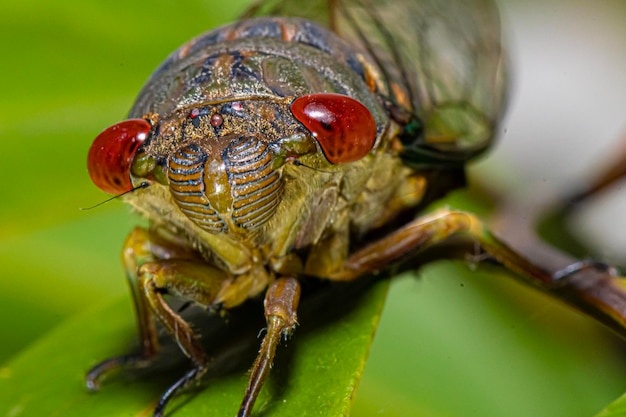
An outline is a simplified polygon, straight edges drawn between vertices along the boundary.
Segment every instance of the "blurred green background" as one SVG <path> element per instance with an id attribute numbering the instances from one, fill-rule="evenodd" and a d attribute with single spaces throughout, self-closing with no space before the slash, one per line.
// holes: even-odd
<path id="1" fill-rule="evenodd" d="M 4 0 L 0 5 L 0 45 L 4 56 L 0 70 L 0 176 L 2 192 L 0 207 L 0 378 L 6 377 L 7 362 L 63 320 L 84 310 L 128 295 L 119 260 L 119 250 L 126 233 L 139 221 L 118 201 L 85 212 L 78 209 L 101 202 L 106 196 L 91 185 L 85 168 L 87 151 L 94 137 L 104 128 L 122 119 L 148 76 L 167 55 L 186 40 L 207 29 L 233 19 L 248 1 L 113 1 L 69 2 Z M 354 407 L 354 416 L 510 416 L 590 416 L 626 390 L 625 345 L 592 321 L 490 270 L 475 272 L 463 263 L 443 262 L 423 268 L 418 278 L 405 276 L 394 284 Z M 504 150 L 476 169 L 476 175 L 489 184 L 495 176 L 494 187 L 507 191 L 526 174 L 504 169 L 512 166 Z M 567 140 L 551 134 L 535 143 L 535 153 L 545 142 Z M 517 28 L 516 7 L 508 5 L 508 21 Z M 550 2 L 553 6 L 569 10 L 564 2 Z M 543 123 L 533 120 L 533 125 L 540 132 Z M 524 91 L 524 83 L 519 83 L 516 90 Z M 503 129 L 516 123 L 507 121 Z"/>

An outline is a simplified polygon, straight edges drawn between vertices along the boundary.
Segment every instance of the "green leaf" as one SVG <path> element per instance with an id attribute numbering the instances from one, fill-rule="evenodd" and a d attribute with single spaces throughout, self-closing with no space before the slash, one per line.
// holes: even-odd
<path id="1" fill-rule="evenodd" d="M 619 398 L 615 401 L 607 406 L 606 408 L 593 417 L 622 417 L 626 415 L 626 393 Z"/>
<path id="2" fill-rule="evenodd" d="M 153 371 L 137 372 L 128 371 L 108 380 L 97 394 L 87 392 L 83 380 L 86 371 L 99 360 L 132 351 L 136 337 L 132 311 L 127 298 L 78 316 L 39 341 L 0 370 L 0 416 L 141 416 L 149 414 L 162 394 L 190 365 L 170 342 Z M 302 299 L 299 318 L 301 325 L 296 331 L 294 337 L 279 347 L 277 361 L 256 406 L 258 416 L 347 416 L 365 364 L 386 296 L 388 280 L 381 280 L 365 290 L 352 284 L 327 284 Z M 248 303 L 252 305 L 233 311 L 225 322 L 217 317 L 205 337 L 214 359 L 203 389 L 177 398 L 167 411 L 174 412 L 176 416 L 215 416 L 234 415 L 241 401 L 247 381 L 247 368 L 251 365 L 260 341 L 256 336 L 263 325 L 261 303 Z"/>

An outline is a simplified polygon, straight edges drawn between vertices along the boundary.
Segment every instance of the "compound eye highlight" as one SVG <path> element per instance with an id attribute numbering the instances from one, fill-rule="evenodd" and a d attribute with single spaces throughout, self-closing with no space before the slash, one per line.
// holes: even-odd
<path id="1" fill-rule="evenodd" d="M 89 151 L 87 164 L 90 177 L 93 183 L 103 191 L 112 194 L 119 194 L 132 190 L 132 185 L 130 174 L 130 168 L 138 148 L 147 137 L 152 127 L 145 119 L 129 119 L 116 124 L 104 130 L 94 141 Z"/>
<path id="2" fill-rule="evenodd" d="M 350 97 L 344 95 L 327 93 L 317 93 L 299 97 L 293 101 L 290 108 L 293 115 L 312 135 L 318 142 L 326 158 L 333 164 L 347 163 L 359 160 L 366 156 L 374 146 L 377 134 L 377 128 L 375 120 L 369 110 L 360 102 Z"/>

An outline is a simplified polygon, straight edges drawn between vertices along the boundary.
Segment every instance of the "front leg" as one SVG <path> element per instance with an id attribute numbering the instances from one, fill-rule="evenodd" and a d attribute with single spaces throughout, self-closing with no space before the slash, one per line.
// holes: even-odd
<path id="1" fill-rule="evenodd" d="M 161 399 L 155 411 L 155 416 L 160 416 L 169 400 L 181 389 L 200 378 L 207 370 L 208 358 L 196 335 L 189 324 L 164 301 L 163 294 L 167 293 L 176 295 L 205 306 L 209 306 L 218 302 L 233 304 L 231 298 L 236 297 L 238 301 L 247 298 L 238 296 L 240 292 L 249 293 L 248 279 L 237 280 L 218 268 L 208 264 L 194 253 L 142 228 L 136 228 L 129 235 L 124 244 L 122 257 L 133 296 L 138 322 L 140 339 L 140 353 L 110 358 L 93 367 L 87 374 L 86 382 L 89 389 L 96 390 L 108 375 L 121 368 L 135 368 L 148 366 L 159 350 L 159 345 L 156 325 L 158 321 L 176 341 L 185 355 L 193 361 L 194 367 L 168 389 Z"/>
<path id="2" fill-rule="evenodd" d="M 443 241 L 452 235 L 466 235 L 477 241 L 488 254 L 532 285 L 551 293 L 579 310 L 591 315 L 610 327 L 623 337 L 626 337 L 626 288 L 624 281 L 601 269 L 585 268 L 573 269 L 564 275 L 565 265 L 552 269 L 535 264 L 509 247 L 490 233 L 484 225 L 475 215 L 465 212 L 443 209 L 415 220 L 394 232 L 354 253 L 338 268 L 325 274 L 329 279 L 341 281 L 352 280 L 366 273 L 384 269 L 406 255 Z"/>
<path id="3" fill-rule="evenodd" d="M 267 290 L 264 305 L 265 314 L 267 325 L 267 332 L 263 339 L 259 353 L 250 372 L 250 377 L 244 397 L 237 417 L 248 417 L 251 413 L 256 399 L 270 371 L 278 344 L 282 338 L 288 336 L 294 329 L 297 323 L 297 309 L 301 292 L 299 283 L 295 278 L 283 277 L 273 282 Z"/>

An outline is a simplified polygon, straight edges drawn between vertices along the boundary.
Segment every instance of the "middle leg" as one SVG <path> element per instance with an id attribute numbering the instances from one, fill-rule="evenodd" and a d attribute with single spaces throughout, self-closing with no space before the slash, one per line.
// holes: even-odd
<path id="1" fill-rule="evenodd" d="M 607 271 L 590 268 L 577 268 L 566 274 L 562 272 L 568 270 L 564 264 L 556 268 L 543 267 L 526 258 L 495 237 L 475 215 L 466 212 L 443 209 L 428 215 L 418 218 L 392 233 L 354 253 L 338 268 L 329 271 L 324 275 L 329 279 L 341 281 L 353 280 L 364 274 L 384 269 L 408 254 L 441 242 L 453 235 L 465 235 L 475 240 L 490 255 L 526 282 L 550 293 L 576 308 L 592 316 L 607 325 L 619 334 L 626 338 L 626 286 L 623 279 L 616 277 Z M 542 246 L 542 250 L 556 254 L 554 249 Z M 542 242 L 535 242 L 538 247 Z"/>

